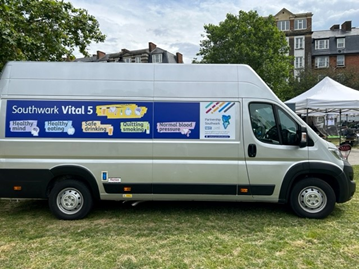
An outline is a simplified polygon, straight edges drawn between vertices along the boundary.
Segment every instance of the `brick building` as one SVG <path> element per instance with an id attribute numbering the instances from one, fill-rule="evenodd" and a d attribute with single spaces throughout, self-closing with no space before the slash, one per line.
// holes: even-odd
<path id="1" fill-rule="evenodd" d="M 329 30 L 317 31 L 313 32 L 312 39 L 312 64 L 315 69 L 320 69 L 329 68 L 333 70 L 338 71 L 345 69 L 355 68 L 359 68 L 359 29 L 353 28 L 351 21 L 346 21 L 341 26 L 337 24 L 332 26 Z"/>
<path id="2" fill-rule="evenodd" d="M 177 51 L 176 55 L 175 55 L 167 51 L 156 46 L 157 45 L 149 41 L 148 48 L 136 50 L 123 49 L 119 52 L 106 54 L 105 52 L 99 51 L 91 57 L 79 58 L 74 61 L 81 62 L 114 62 L 137 63 L 183 63 L 183 55 Z"/>
<path id="3" fill-rule="evenodd" d="M 312 64 L 312 57 L 311 53 L 312 49 L 312 18 L 313 14 L 309 12 L 305 13 L 299 13 L 295 14 L 284 8 L 274 16 L 276 20 L 278 29 L 284 32 L 288 43 L 290 48 L 289 55 L 294 57 L 293 67 L 294 65 L 294 76 L 298 76 L 299 72 L 307 68 L 311 68 Z"/>

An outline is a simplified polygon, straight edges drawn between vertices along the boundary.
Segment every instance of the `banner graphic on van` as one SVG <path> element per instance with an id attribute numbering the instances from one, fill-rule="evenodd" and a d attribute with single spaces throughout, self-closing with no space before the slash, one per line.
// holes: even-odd
<path id="1" fill-rule="evenodd" d="M 120 102 L 72 101 L 51 101 L 29 100 L 7 100 L 6 122 L 7 126 L 5 133 L 5 137 L 24 137 L 59 138 L 129 138 L 152 139 L 151 128 L 153 125 L 153 102 Z"/>
<path id="2" fill-rule="evenodd" d="M 235 139 L 235 102 L 142 102 L 68 101 L 22 100 L 7 100 L 5 137 L 68 138 L 122 138 L 147 139 Z"/>

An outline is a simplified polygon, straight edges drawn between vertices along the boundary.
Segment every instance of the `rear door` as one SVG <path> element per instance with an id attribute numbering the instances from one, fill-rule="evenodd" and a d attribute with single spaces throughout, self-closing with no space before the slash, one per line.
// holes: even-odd
<path id="1" fill-rule="evenodd" d="M 285 110 L 273 102 L 260 100 L 252 100 L 245 99 L 243 106 L 243 119 L 244 138 L 247 170 L 251 187 L 251 192 L 255 200 L 271 201 L 276 202 L 278 198 L 282 181 L 288 169 L 296 163 L 308 161 L 308 152 L 307 147 L 299 148 L 298 143 L 299 138 L 297 132 L 300 126 Z"/>

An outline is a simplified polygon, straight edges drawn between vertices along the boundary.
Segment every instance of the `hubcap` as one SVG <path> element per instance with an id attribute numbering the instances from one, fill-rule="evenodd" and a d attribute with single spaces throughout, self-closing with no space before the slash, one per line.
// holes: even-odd
<path id="1" fill-rule="evenodd" d="M 74 214 L 80 211 L 83 205 L 83 199 L 82 195 L 77 189 L 73 188 L 67 188 L 58 193 L 57 202 L 59 208 L 63 213 L 68 214 Z"/>
<path id="2" fill-rule="evenodd" d="M 307 187 L 302 190 L 299 194 L 298 199 L 299 203 L 303 210 L 307 212 L 313 213 L 317 213 L 324 209 L 327 203 L 327 197 L 324 191 L 317 187 L 312 187 Z"/>

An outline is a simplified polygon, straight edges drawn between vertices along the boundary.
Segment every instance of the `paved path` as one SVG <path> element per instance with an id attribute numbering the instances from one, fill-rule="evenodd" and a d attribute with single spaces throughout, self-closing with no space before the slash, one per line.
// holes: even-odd
<path id="1" fill-rule="evenodd" d="M 359 149 L 355 148 L 353 148 L 350 153 L 348 159 L 349 163 L 352 165 L 359 165 Z"/>

